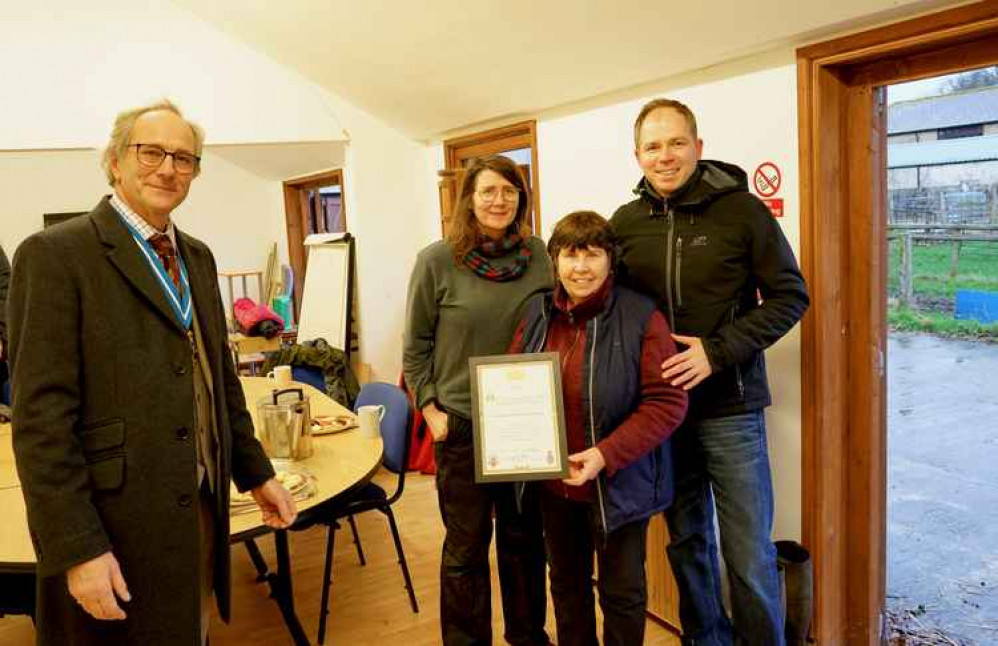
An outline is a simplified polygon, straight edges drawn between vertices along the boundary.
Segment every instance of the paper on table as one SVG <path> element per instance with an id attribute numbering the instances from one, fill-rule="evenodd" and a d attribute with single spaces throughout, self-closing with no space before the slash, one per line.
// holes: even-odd
<path id="1" fill-rule="evenodd" d="M 287 489 L 297 503 L 316 495 L 317 489 L 316 476 L 303 467 L 296 467 L 292 470 L 286 471 L 278 471 L 275 477 L 279 483 Z M 240 493 L 235 487 L 234 483 L 230 483 L 230 516 L 256 510 L 258 506 L 250 491 Z"/>

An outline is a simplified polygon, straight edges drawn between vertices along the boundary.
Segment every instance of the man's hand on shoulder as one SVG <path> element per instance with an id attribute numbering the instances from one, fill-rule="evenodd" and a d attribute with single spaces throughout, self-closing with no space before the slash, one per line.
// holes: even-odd
<path id="1" fill-rule="evenodd" d="M 264 524 L 275 529 L 286 529 L 294 522 L 297 516 L 296 506 L 291 494 L 273 477 L 250 491 L 261 510 Z"/>
<path id="2" fill-rule="evenodd" d="M 709 376 L 713 370 L 700 338 L 673 334 L 672 338 L 679 344 L 687 346 L 687 349 L 668 358 L 662 364 L 662 378 L 673 386 L 682 387 L 684 391 L 689 391 Z"/>
<path id="3" fill-rule="evenodd" d="M 71 595 L 82 608 L 95 619 L 108 620 L 121 620 L 126 618 L 126 614 L 118 604 L 117 598 L 127 602 L 131 597 L 117 561 L 112 552 L 108 551 L 98 557 L 71 567 L 66 572 L 67 585 Z"/>

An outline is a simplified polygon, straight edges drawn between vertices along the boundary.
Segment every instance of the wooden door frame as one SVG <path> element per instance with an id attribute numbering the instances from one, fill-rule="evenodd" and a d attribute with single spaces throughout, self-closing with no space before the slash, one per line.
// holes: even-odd
<path id="1" fill-rule="evenodd" d="M 998 63 L 998 1 L 989 0 L 799 49 L 797 54 L 801 192 L 802 267 L 807 279 L 813 304 L 802 325 L 803 451 L 803 540 L 812 552 L 815 577 L 814 634 L 820 644 L 880 644 L 883 637 L 886 555 L 886 222 L 886 132 L 882 86 Z"/>
<path id="2" fill-rule="evenodd" d="M 342 169 L 325 171 L 283 182 L 289 261 L 294 274 L 294 298 L 295 320 L 299 320 L 305 270 L 307 266 L 307 256 L 304 247 L 305 232 L 309 230 L 308 215 L 301 202 L 301 191 L 337 184 L 341 187 L 341 217 L 346 229 L 346 200 L 344 174 Z"/>

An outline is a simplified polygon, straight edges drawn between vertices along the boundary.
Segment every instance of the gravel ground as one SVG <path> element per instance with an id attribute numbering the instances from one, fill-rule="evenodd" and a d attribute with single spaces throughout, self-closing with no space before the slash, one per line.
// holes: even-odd
<path id="1" fill-rule="evenodd" d="M 921 334 L 891 334 L 888 345 L 888 607 L 896 614 L 913 614 L 926 629 L 940 628 L 955 644 L 998 644 L 998 344 L 946 339 Z"/>

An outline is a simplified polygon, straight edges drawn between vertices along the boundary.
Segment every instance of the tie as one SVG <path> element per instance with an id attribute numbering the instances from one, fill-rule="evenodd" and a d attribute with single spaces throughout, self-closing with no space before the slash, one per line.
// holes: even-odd
<path id="1" fill-rule="evenodd" d="M 148 241 L 156 252 L 175 286 L 178 294 L 181 294 L 179 266 L 177 260 L 176 251 L 170 239 L 166 234 L 158 233 L 150 237 Z"/>

